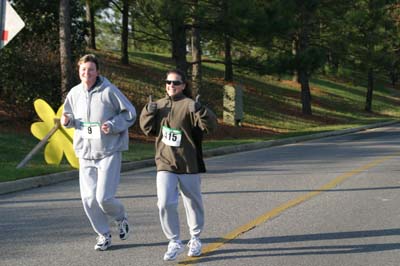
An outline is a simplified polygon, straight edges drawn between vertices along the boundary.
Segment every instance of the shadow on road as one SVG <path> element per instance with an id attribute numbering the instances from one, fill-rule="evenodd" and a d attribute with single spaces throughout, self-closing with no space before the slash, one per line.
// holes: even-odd
<path id="1" fill-rule="evenodd" d="M 378 252 L 400 249 L 400 243 L 392 243 L 353 244 L 333 245 L 306 245 L 293 247 L 289 247 L 251 248 L 227 248 L 210 252 L 199 258 L 196 263 L 233 259 L 261 257 L 288 256 L 315 255 L 324 255 L 347 254 L 361 253 Z M 358 239 L 376 237 L 400 236 L 400 229 L 396 228 L 394 229 L 371 230 L 365 231 L 359 231 L 339 232 L 315 234 L 295 235 L 268 237 L 253 238 L 247 239 L 236 239 L 229 241 L 229 244 L 238 245 L 267 245 L 272 244 L 314 241 L 337 240 L 344 239 Z M 209 242 L 205 238 L 203 242 Z M 219 241 L 226 242 L 226 240 L 217 240 Z M 179 264 L 185 264 L 184 261 Z"/>

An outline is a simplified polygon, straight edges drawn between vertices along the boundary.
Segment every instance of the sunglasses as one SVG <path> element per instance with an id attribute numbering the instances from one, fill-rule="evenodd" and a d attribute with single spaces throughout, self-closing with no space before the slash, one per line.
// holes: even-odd
<path id="1" fill-rule="evenodd" d="M 166 84 L 170 85 L 171 83 L 176 86 L 182 85 L 184 83 L 182 81 L 176 80 L 166 80 L 166 82 L 165 80 Z"/>

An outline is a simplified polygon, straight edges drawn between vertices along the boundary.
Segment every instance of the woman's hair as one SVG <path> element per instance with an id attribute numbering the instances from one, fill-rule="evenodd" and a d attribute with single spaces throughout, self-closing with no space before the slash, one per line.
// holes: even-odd
<path id="1" fill-rule="evenodd" d="M 169 74 L 176 74 L 180 76 L 182 81 L 185 85 L 185 90 L 184 88 L 183 93 L 185 96 L 193 99 L 192 91 L 190 82 L 187 79 L 186 75 L 182 70 L 178 69 L 172 69 L 174 70 L 169 70 L 166 74 L 166 78 L 167 78 Z"/>
<path id="2" fill-rule="evenodd" d="M 93 54 L 87 54 L 83 56 L 79 59 L 78 64 L 77 62 L 78 67 L 82 64 L 87 62 L 91 62 L 95 64 L 96 65 L 96 69 L 99 70 L 99 63 L 97 57 Z"/>

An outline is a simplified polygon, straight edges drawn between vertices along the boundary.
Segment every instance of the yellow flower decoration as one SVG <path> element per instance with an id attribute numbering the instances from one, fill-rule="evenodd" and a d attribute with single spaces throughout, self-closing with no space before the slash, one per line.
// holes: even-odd
<path id="1" fill-rule="evenodd" d="M 47 164 L 54 164 L 59 165 L 62 159 L 64 153 L 68 161 L 72 167 L 77 168 L 79 167 L 79 161 L 75 154 L 73 147 L 73 141 L 74 128 L 65 128 L 60 125 L 57 131 L 49 138 L 48 143 L 45 148 L 44 156 Z M 53 128 L 55 125 L 55 119 L 60 119 L 63 111 L 63 105 L 60 106 L 56 114 L 49 104 L 45 101 L 41 99 L 35 100 L 34 105 L 36 112 L 43 122 L 36 122 L 31 125 L 31 131 L 34 136 L 40 140 L 44 138 Z"/>

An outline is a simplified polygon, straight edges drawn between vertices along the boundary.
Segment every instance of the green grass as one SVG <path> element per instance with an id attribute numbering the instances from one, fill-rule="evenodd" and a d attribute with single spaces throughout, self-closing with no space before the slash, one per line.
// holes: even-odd
<path id="1" fill-rule="evenodd" d="M 155 157 L 154 156 L 154 144 L 148 143 L 131 143 L 128 151 L 123 152 L 123 161 L 135 161 L 147 159 Z"/>
<path id="2" fill-rule="evenodd" d="M 380 85 L 374 90 L 372 113 L 364 112 L 366 88 L 347 82 L 338 82 L 323 76 L 315 77 L 311 80 L 312 107 L 313 116 L 301 115 L 300 90 L 298 85 L 287 80 L 279 80 L 275 77 L 235 73 L 235 83 L 243 86 L 244 117 L 243 122 L 248 126 L 261 128 L 265 130 L 265 134 L 258 136 L 205 140 L 204 149 L 211 149 L 226 146 L 250 143 L 265 140 L 282 138 L 355 127 L 392 119 L 398 119 L 400 115 L 400 106 L 399 91 L 383 86 L 385 81 L 376 82 Z M 163 81 L 165 72 L 174 67 L 170 55 L 134 52 L 130 53 L 131 64 L 127 66 L 120 65 L 117 53 L 101 51 L 92 51 L 99 54 L 101 61 L 101 72 L 120 88 L 131 100 L 139 112 L 147 101 L 150 94 L 157 98 L 163 97 L 165 93 Z M 42 150 L 22 169 L 14 168 L 38 142 L 30 133 L 0 133 L 0 146 L 4 152 L 0 152 L 0 182 L 73 169 L 64 160 L 60 166 L 50 166 L 45 163 Z M 211 107 L 221 119 L 223 111 L 222 101 L 223 95 L 223 65 L 203 64 L 203 87 L 201 93 L 201 102 Z M 130 145 L 130 150 L 123 153 L 123 161 L 132 161 L 153 158 L 154 154 L 154 145 L 133 140 Z M 136 124 L 132 130 L 141 132 Z M 345 80 L 356 80 L 353 76 Z M 366 84 L 361 80 L 356 84 Z"/>
<path id="3" fill-rule="evenodd" d="M 64 171 L 73 170 L 64 159 L 59 166 L 55 165 L 47 165 L 44 160 L 44 148 L 39 151 L 26 165 L 26 166 L 16 170 L 16 167 L 39 141 L 39 140 L 28 134 L 22 134 L 0 133 L 0 145 L 4 150 L 10 152 L 2 152 L 0 155 L 0 166 L 2 170 L 0 173 L 0 182 L 11 181 L 27 177 L 42 175 Z M 123 161 L 134 161 L 154 158 L 154 143 L 142 143 L 132 142 L 128 151 L 123 152 Z M 242 144 L 252 142 L 258 141 L 261 139 L 249 139 L 239 140 L 213 140 L 205 141 L 204 145 L 204 149 L 210 149 L 230 145 Z"/>
<path id="4" fill-rule="evenodd" d="M 64 163 L 59 166 L 47 165 L 44 160 L 43 151 L 35 155 L 30 162 L 28 162 L 27 166 L 16 170 L 16 167 L 39 141 L 32 136 L 27 134 L 22 134 L 0 133 L 0 146 L 4 152 L 0 152 L 0 182 L 15 180 L 26 177 L 54 173 L 73 169 L 69 165 Z"/>

